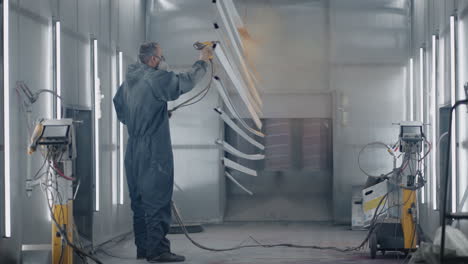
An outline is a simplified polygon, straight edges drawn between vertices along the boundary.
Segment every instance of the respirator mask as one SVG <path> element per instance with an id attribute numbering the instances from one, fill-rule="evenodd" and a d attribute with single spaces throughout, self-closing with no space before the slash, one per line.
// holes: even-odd
<path id="1" fill-rule="evenodd" d="M 169 70 L 169 66 L 165 60 L 164 56 L 160 56 L 162 57 L 157 56 L 158 60 L 159 58 L 159 63 L 156 67 L 157 70 L 163 70 L 167 71 Z"/>

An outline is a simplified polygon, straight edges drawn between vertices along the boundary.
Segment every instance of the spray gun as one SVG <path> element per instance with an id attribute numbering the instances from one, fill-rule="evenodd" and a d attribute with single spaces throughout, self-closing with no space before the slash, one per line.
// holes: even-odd
<path id="1" fill-rule="evenodd" d="M 216 45 L 220 43 L 219 41 L 212 41 L 198 42 L 198 41 L 194 43 L 193 46 L 196 50 L 201 50 L 207 46 L 212 45 L 210 46 L 214 49 L 216 46 Z"/>
<path id="2" fill-rule="evenodd" d="M 218 44 L 221 42 L 217 41 L 212 41 L 198 42 L 198 41 L 194 43 L 193 46 L 196 50 L 201 50 L 205 48 L 207 46 L 211 46 L 213 50 L 214 49 L 215 49 L 217 45 Z M 212 56 L 208 59 L 213 59 L 213 56 Z"/>

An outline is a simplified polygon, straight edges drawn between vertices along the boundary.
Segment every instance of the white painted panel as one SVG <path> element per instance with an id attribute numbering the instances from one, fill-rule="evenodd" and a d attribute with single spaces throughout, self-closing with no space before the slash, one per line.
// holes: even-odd
<path id="1" fill-rule="evenodd" d="M 227 158 L 223 158 L 223 163 L 225 167 L 238 171 L 251 176 L 257 176 L 257 172 L 256 171 L 246 167 Z"/>
<path id="2" fill-rule="evenodd" d="M 265 159 L 265 155 L 261 154 L 247 154 L 240 151 L 235 148 L 226 142 L 219 139 L 217 141 L 216 139 L 216 144 L 220 145 L 224 151 L 236 156 L 237 157 L 250 160 L 261 160 Z"/>
<path id="3" fill-rule="evenodd" d="M 244 191 L 250 195 L 253 195 L 253 192 L 252 192 L 245 187 L 236 180 L 230 173 L 226 171 L 225 173 L 226 177 L 232 181 L 234 183 L 240 188 Z"/>
<path id="4" fill-rule="evenodd" d="M 243 102 L 255 123 L 258 128 L 262 128 L 261 122 L 256 111 L 255 110 L 250 99 L 245 82 L 237 75 L 235 70 L 229 61 L 226 55 L 221 47 L 219 47 L 214 51 L 221 64 L 229 77 L 231 82 L 233 82 L 234 86 L 242 99 Z"/>
<path id="5" fill-rule="evenodd" d="M 216 77 L 215 78 L 214 83 L 213 83 L 225 105 L 231 114 L 245 129 L 254 134 L 261 137 L 264 137 L 264 134 L 259 131 L 255 130 L 248 125 L 241 117 L 241 116 L 237 110 L 234 106 L 232 101 L 227 92 L 224 86 L 222 81 Z"/>
<path id="6" fill-rule="evenodd" d="M 261 150 L 265 149 L 264 145 L 263 145 L 248 135 L 228 116 L 219 108 L 214 109 L 219 115 L 222 120 L 240 136 L 246 140 L 248 142 Z"/>

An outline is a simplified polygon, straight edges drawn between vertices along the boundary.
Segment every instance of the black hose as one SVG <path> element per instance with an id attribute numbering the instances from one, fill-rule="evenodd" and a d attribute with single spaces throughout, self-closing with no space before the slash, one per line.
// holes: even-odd
<path id="1" fill-rule="evenodd" d="M 360 245 L 356 247 L 340 248 L 332 246 L 303 245 L 293 244 L 289 243 L 269 244 L 262 244 L 252 238 L 257 244 L 247 245 L 242 245 L 234 247 L 228 248 L 211 248 L 203 245 L 194 240 L 189 234 L 177 208 L 174 202 L 171 202 L 172 209 L 174 213 L 175 218 L 178 224 L 181 228 L 183 232 L 186 237 L 192 244 L 201 249 L 209 251 L 218 252 L 232 251 L 241 249 L 246 248 L 271 248 L 278 247 L 301 248 L 311 249 L 326 250 L 332 250 L 340 252 L 347 252 L 359 250 L 366 244 L 370 236 L 374 230 L 376 226 L 376 221 L 379 215 L 378 211 L 383 201 L 387 199 L 388 193 L 383 196 L 375 210 L 373 218 L 371 222 L 372 223 L 366 238 L 362 241 Z"/>
<path id="2" fill-rule="evenodd" d="M 169 115 L 171 116 L 173 112 L 181 108 L 197 103 L 206 97 L 211 87 L 212 82 L 214 75 L 214 66 L 212 61 L 210 58 L 209 63 L 210 61 L 211 73 L 210 80 L 206 87 L 196 94 L 188 99 L 172 108 L 173 109 L 168 110 Z M 195 101 L 194 101 L 199 95 L 203 95 Z"/>

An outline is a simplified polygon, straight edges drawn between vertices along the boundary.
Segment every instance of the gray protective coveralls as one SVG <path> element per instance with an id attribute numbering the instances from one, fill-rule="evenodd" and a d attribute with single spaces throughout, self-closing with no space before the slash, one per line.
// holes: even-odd
<path id="1" fill-rule="evenodd" d="M 119 88 L 113 100 L 118 119 L 127 126 L 129 136 L 125 158 L 126 175 L 130 195 L 136 246 L 138 255 L 149 257 L 158 256 L 165 252 L 170 252 L 170 243 L 166 236 L 169 230 L 171 221 L 171 202 L 173 191 L 173 176 L 174 168 L 168 116 L 167 102 L 175 100 L 181 95 L 193 89 L 197 81 L 201 80 L 206 72 L 208 65 L 205 61 L 196 61 L 189 72 L 179 74 L 162 70 L 157 70 L 141 63 L 132 64 L 127 68 L 126 80 Z"/>

